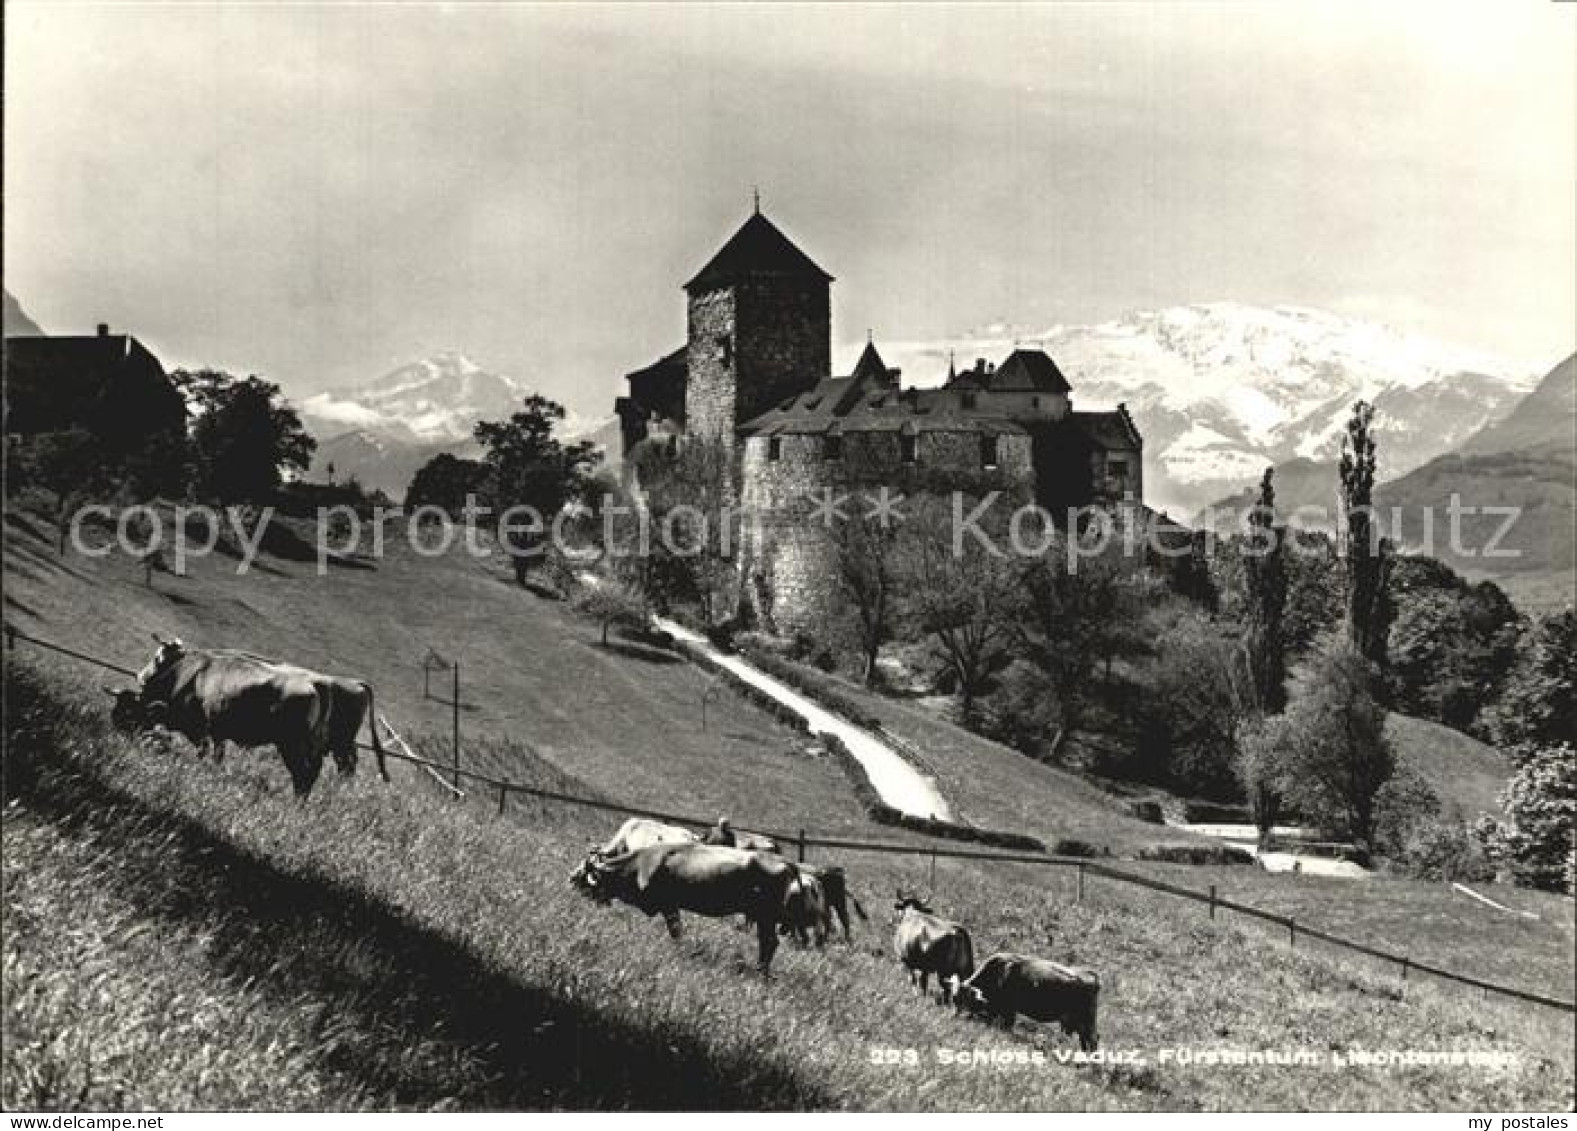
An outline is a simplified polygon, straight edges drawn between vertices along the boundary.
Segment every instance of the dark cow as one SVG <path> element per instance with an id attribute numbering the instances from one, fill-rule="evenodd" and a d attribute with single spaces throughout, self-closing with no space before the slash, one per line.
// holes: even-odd
<path id="1" fill-rule="evenodd" d="M 893 941 L 895 953 L 922 994 L 927 992 L 930 974 L 938 977 L 940 999 L 945 1005 L 950 999 L 957 979 L 967 979 L 974 971 L 972 940 L 966 928 L 957 923 L 937 917 L 919 898 L 899 893 L 894 906 L 897 916 Z"/>
<path id="2" fill-rule="evenodd" d="M 680 911 L 688 911 L 714 918 L 742 914 L 757 927 L 759 969 L 766 974 L 778 945 L 776 930 L 798 874 L 795 866 L 768 854 L 720 846 L 693 844 L 659 844 L 607 859 L 591 856 L 571 875 L 571 882 L 599 902 L 619 901 L 634 906 L 650 916 L 661 914 L 673 939 L 681 937 Z"/>
<path id="3" fill-rule="evenodd" d="M 138 677 L 142 705 L 162 704 L 164 724 L 198 746 L 200 752 L 229 741 L 245 747 L 274 746 L 286 764 L 297 796 L 306 797 L 319 777 L 328 745 L 332 700 L 326 688 L 305 671 L 265 666 L 250 659 L 185 649 L 178 640 L 164 642 Z"/>
<path id="4" fill-rule="evenodd" d="M 317 681 L 327 692 L 331 704 L 329 727 L 329 751 L 341 773 L 348 776 L 354 773 L 358 761 L 357 738 L 365 721 L 369 732 L 380 778 L 385 782 L 389 782 L 385 755 L 377 728 L 374 695 L 371 685 L 363 680 L 324 674 L 300 666 L 239 650 L 212 650 L 212 654 L 249 660 L 277 669 L 304 673 Z"/>
<path id="5" fill-rule="evenodd" d="M 1077 1036 L 1082 1050 L 1091 1051 L 1097 1048 L 1097 1009 L 1100 984 L 1096 972 L 1013 953 L 994 953 L 958 988 L 954 999 L 959 1009 L 1000 1019 L 1009 1029 L 1018 1015 L 1042 1022 L 1056 1022 L 1066 1034 Z"/>
<path id="6" fill-rule="evenodd" d="M 817 947 L 823 946 L 831 932 L 831 919 L 823 886 L 818 878 L 802 866 L 797 866 L 798 876 L 790 886 L 780 927 L 780 933 L 791 934 L 804 946 L 813 940 Z"/>
<path id="7" fill-rule="evenodd" d="M 767 837 L 740 831 L 733 828 L 728 817 L 724 816 L 703 836 L 703 843 L 708 845 L 732 847 L 781 855 L 781 849 L 777 842 Z"/>
<path id="8" fill-rule="evenodd" d="M 835 865 L 817 866 L 802 863 L 797 866 L 801 872 L 812 876 L 819 881 L 824 897 L 826 915 L 825 932 L 830 935 L 832 928 L 831 916 L 835 914 L 843 930 L 845 941 L 853 941 L 848 907 L 851 903 L 861 919 L 868 922 L 868 916 L 856 897 L 848 890 L 846 874 L 843 868 Z"/>

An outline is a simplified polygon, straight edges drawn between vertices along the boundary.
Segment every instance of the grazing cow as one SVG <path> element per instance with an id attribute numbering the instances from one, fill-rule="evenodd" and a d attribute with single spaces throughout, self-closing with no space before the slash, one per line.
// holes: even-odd
<path id="1" fill-rule="evenodd" d="M 659 844 L 607 859 L 591 855 L 570 878 L 584 893 L 603 903 L 616 900 L 638 908 L 649 916 L 661 914 L 672 938 L 679 939 L 681 932 L 680 911 L 688 911 L 714 918 L 742 914 L 757 927 L 759 969 L 766 974 L 778 945 L 776 931 L 798 872 L 793 865 L 767 854 L 720 846 L 696 844 Z"/>
<path id="2" fill-rule="evenodd" d="M 939 1000 L 945 1004 L 949 1001 L 958 979 L 967 979 L 974 971 L 972 940 L 966 928 L 957 923 L 938 917 L 918 898 L 900 892 L 894 905 L 897 916 L 893 942 L 895 953 L 922 994 L 927 992 L 929 975 L 936 974 L 939 985 Z"/>
<path id="3" fill-rule="evenodd" d="M 825 932 L 830 935 L 832 928 L 831 915 L 835 915 L 842 927 L 845 941 L 853 941 L 848 908 L 851 902 L 860 919 L 868 921 L 868 916 L 859 902 L 848 889 L 846 875 L 843 868 L 835 865 L 817 866 L 802 863 L 798 865 L 800 871 L 813 877 L 818 881 L 824 894 L 826 914 L 825 919 Z"/>
<path id="4" fill-rule="evenodd" d="M 780 932 L 791 933 L 803 946 L 813 940 L 818 948 L 824 945 L 831 931 L 831 919 L 823 886 L 817 876 L 802 866 L 798 866 L 798 878 L 791 884 L 785 904 Z"/>
<path id="5" fill-rule="evenodd" d="M 734 830 L 727 815 L 719 818 L 718 823 L 705 834 L 702 842 L 709 845 L 732 847 L 781 855 L 780 846 L 773 840 L 767 837 Z"/>
<path id="6" fill-rule="evenodd" d="M 1002 952 L 991 955 L 956 991 L 955 1004 L 961 1010 L 997 1018 L 1010 1028 L 1018 1014 L 1036 1021 L 1058 1023 L 1066 1034 L 1076 1036 L 1084 1052 L 1097 1048 L 1096 1020 L 1100 983 L 1096 972 L 1012 953 Z"/>
<path id="7" fill-rule="evenodd" d="M 300 669 L 274 668 L 243 658 L 187 649 L 178 640 L 164 641 L 139 675 L 141 705 L 163 704 L 164 723 L 203 750 L 232 741 L 244 747 L 275 746 L 288 770 L 297 796 L 306 798 L 319 776 L 328 744 L 332 700 L 326 688 Z"/>
<path id="8" fill-rule="evenodd" d="M 364 722 L 369 731 L 380 777 L 385 782 L 389 781 L 385 755 L 377 728 L 373 688 L 368 682 L 358 679 L 328 675 L 295 665 L 239 650 L 213 650 L 214 655 L 245 659 L 277 669 L 301 672 L 313 678 L 326 690 L 331 703 L 329 729 L 329 750 L 340 772 L 347 776 L 353 774 L 357 764 L 357 739 Z"/>

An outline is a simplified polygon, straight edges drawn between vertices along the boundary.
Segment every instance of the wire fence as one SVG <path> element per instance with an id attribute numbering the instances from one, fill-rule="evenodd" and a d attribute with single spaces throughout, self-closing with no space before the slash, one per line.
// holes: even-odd
<path id="1" fill-rule="evenodd" d="M 792 846 L 802 862 L 812 848 L 930 858 L 933 871 L 936 860 L 967 860 L 1076 869 L 1077 898 L 1083 900 L 1088 879 L 1096 877 L 1205 905 L 1212 920 L 1225 911 L 1285 929 L 1289 944 L 1295 947 L 1301 936 L 1396 966 L 1404 983 L 1412 975 L 1424 975 L 1480 990 L 1486 997 L 1490 994 L 1577 1014 L 1577 1003 L 1473 977 L 1311 927 L 1297 919 L 1221 897 L 1213 884 L 1206 892 L 1161 881 L 1088 858 L 871 841 L 808 834 L 804 829 L 791 831 L 738 824 L 740 829 L 773 838 L 781 846 Z M 699 828 L 711 827 L 713 819 L 635 806 L 532 786 L 453 765 L 443 765 L 414 753 L 384 722 L 401 749 L 384 748 L 384 756 L 417 765 L 455 798 L 468 796 L 458 788 L 461 780 L 482 788 L 470 792 L 495 799 L 499 814 L 507 811 L 509 798 L 514 795 L 626 816 L 640 817 Z M 11 651 L 19 640 L 135 679 L 136 672 L 94 656 L 31 635 L 6 624 L 4 632 Z M 370 744 L 358 742 L 360 749 L 371 750 Z"/>

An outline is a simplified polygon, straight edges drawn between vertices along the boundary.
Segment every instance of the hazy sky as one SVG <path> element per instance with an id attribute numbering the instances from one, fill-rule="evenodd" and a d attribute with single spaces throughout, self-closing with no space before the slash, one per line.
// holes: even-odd
<path id="1" fill-rule="evenodd" d="M 268 6 L 48 5 L 6 2 L 5 285 L 50 332 L 81 332 L 102 319 L 135 332 L 165 359 L 267 374 L 296 392 L 365 379 L 436 349 L 458 347 L 589 412 L 605 412 L 622 375 L 683 341 L 683 283 L 748 214 L 751 185 L 760 184 L 767 213 L 834 276 L 834 339 L 941 337 L 997 320 L 1037 327 L 1108 319 L 1140 307 L 1221 300 L 1318 306 L 1547 365 L 1573 348 L 1577 303 L 1577 5 L 1545 3 L 1072 4 L 986 7 Z"/>

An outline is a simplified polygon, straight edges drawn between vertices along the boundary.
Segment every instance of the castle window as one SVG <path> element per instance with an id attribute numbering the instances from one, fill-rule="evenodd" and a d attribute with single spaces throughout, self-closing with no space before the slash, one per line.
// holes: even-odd
<path id="1" fill-rule="evenodd" d="M 723 366 L 731 367 L 733 363 L 733 346 L 731 337 L 727 335 L 717 335 L 716 342 L 718 356 Z"/>
<path id="2" fill-rule="evenodd" d="M 982 469 L 994 469 L 998 463 L 998 437 L 991 435 L 980 436 L 980 456 Z"/>
<path id="3" fill-rule="evenodd" d="M 974 393 L 965 391 L 962 395 L 962 404 L 965 409 L 972 409 L 976 407 L 976 397 Z"/>
<path id="4" fill-rule="evenodd" d="M 842 436 L 834 434 L 825 436 L 824 447 L 824 459 L 830 461 L 842 460 L 843 450 Z"/>
<path id="5" fill-rule="evenodd" d="M 1112 478 L 1123 480 L 1127 478 L 1129 471 L 1128 461 L 1125 459 L 1111 459 L 1108 464 L 1108 473 Z"/>
<path id="6" fill-rule="evenodd" d="M 1039 396 L 1032 396 L 1031 403 L 1032 408 L 1040 408 L 1040 400 Z"/>
<path id="7" fill-rule="evenodd" d="M 768 439 L 767 452 L 767 458 L 769 462 L 776 462 L 780 460 L 781 454 L 781 442 L 780 438 L 775 436 Z"/>
<path id="8" fill-rule="evenodd" d="M 900 434 L 899 438 L 901 457 L 902 462 L 908 464 L 917 464 L 917 437 L 914 435 Z"/>

